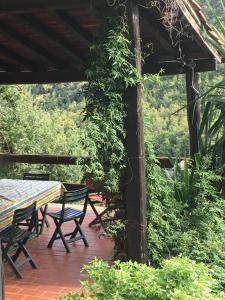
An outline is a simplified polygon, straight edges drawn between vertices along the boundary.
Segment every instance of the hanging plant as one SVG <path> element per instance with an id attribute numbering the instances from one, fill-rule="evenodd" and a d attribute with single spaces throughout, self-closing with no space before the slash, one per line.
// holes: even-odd
<path id="1" fill-rule="evenodd" d="M 86 101 L 85 112 L 86 125 L 85 134 L 83 138 L 83 143 L 90 157 L 90 162 L 85 165 L 85 170 L 86 176 L 92 178 L 96 188 L 106 193 L 112 193 L 119 192 L 123 181 L 126 164 L 126 152 L 125 147 L 126 133 L 125 129 L 126 105 L 123 99 L 124 92 L 127 86 L 135 83 L 138 79 L 138 74 L 135 68 L 131 65 L 130 60 L 133 55 L 130 49 L 130 43 L 127 37 L 127 23 L 124 17 L 116 16 L 102 18 L 101 28 L 96 41 L 91 48 L 91 63 L 87 72 L 88 82 L 85 88 L 85 97 Z"/>
<path id="2" fill-rule="evenodd" d="M 126 259 L 126 223 L 124 222 L 125 214 L 123 192 L 126 185 L 126 169 L 129 164 L 126 149 L 126 131 L 125 126 L 127 114 L 127 104 L 125 101 L 125 92 L 128 87 L 140 84 L 144 90 L 144 82 L 147 80 L 154 80 L 158 79 L 158 75 L 141 75 L 133 64 L 135 57 L 129 38 L 128 24 L 125 6 L 119 1 L 117 6 L 115 4 L 100 19 L 99 31 L 95 42 L 91 48 L 91 59 L 90 66 L 87 71 L 88 82 L 84 89 L 86 102 L 85 109 L 85 127 L 82 140 L 83 146 L 86 150 L 90 160 L 82 164 L 86 179 L 90 178 L 93 182 L 95 190 L 103 193 L 106 197 L 108 206 L 116 212 L 111 219 L 106 222 L 112 226 L 107 227 L 107 232 L 115 239 L 115 257 L 122 259 Z"/>
<path id="3" fill-rule="evenodd" d="M 86 125 L 82 142 L 90 157 L 90 161 L 84 165 L 85 175 L 94 181 L 95 189 L 99 190 L 109 196 L 115 193 L 121 192 L 124 183 L 125 169 L 127 164 L 125 120 L 127 111 L 124 95 L 126 88 L 133 85 L 142 84 L 146 79 L 150 79 L 148 75 L 142 76 L 132 64 L 134 57 L 134 53 L 130 50 L 131 43 L 129 38 L 127 19 L 124 12 L 122 16 L 118 14 L 115 7 L 108 10 L 106 16 L 101 17 L 100 29 L 95 42 L 91 48 L 91 61 L 90 66 L 87 72 L 88 83 L 85 87 L 85 93 L 86 105 L 84 110 L 85 114 Z M 153 75 L 150 75 L 151 80 Z"/>

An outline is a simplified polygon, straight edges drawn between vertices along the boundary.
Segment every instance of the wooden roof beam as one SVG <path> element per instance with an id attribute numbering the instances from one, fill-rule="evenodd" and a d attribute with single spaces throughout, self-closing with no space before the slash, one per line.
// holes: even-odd
<path id="1" fill-rule="evenodd" d="M 207 60 L 211 61 L 216 59 L 214 58 L 209 58 L 209 57 L 206 53 L 194 52 L 196 53 L 193 52 L 189 54 L 184 54 L 181 60 L 177 55 L 165 54 L 157 55 L 157 53 L 153 54 L 150 56 L 149 56 L 151 61 L 167 62 L 175 61 L 180 62 L 184 61 L 184 62 L 189 60 L 192 59 L 196 61 L 200 61 L 205 59 L 207 62 Z"/>
<path id="2" fill-rule="evenodd" d="M 72 165 L 76 164 L 77 160 L 79 159 L 78 157 L 61 155 L 49 155 L 29 154 L 16 154 L 0 153 L 0 164 L 18 163 L 39 164 L 57 164 Z"/>
<path id="3" fill-rule="evenodd" d="M 5 61 L 6 60 L 0 58 L 0 69 L 7 72 L 8 71 L 17 72 L 21 71 L 21 67 L 20 67 L 17 65 L 13 65 L 13 63 L 9 63 Z M 1 56 L 1 51 L 0 54 Z"/>
<path id="4" fill-rule="evenodd" d="M 35 31 L 46 36 L 50 40 L 51 40 L 71 55 L 78 62 L 81 67 L 85 67 L 85 59 L 82 54 L 75 46 L 71 44 L 69 40 L 60 34 L 44 24 L 37 18 L 33 16 L 27 15 L 23 15 L 22 19 Z"/>
<path id="5" fill-rule="evenodd" d="M 76 70 L 63 70 L 61 71 L 29 72 L 0 72 L 0 84 L 39 84 L 52 83 L 71 82 L 75 82 L 86 81 L 86 79 L 85 74 L 80 72 Z"/>
<path id="6" fill-rule="evenodd" d="M 162 76 L 167 75 L 185 74 L 187 71 L 187 67 L 183 66 L 181 62 L 175 61 L 167 62 L 151 60 L 148 60 L 143 67 L 143 73 L 152 73 L 156 74 L 163 70 Z M 217 64 L 216 60 L 212 58 L 213 59 L 206 59 L 196 60 L 194 61 L 196 65 L 195 70 L 195 72 L 200 72 L 215 71 L 217 68 Z"/>
<path id="7" fill-rule="evenodd" d="M 46 50 L 46 49 L 30 40 L 26 37 L 19 33 L 15 30 L 10 27 L 6 24 L 1 21 L 0 22 L 0 27 L 1 33 L 2 33 L 8 38 L 10 38 L 14 40 L 21 46 L 26 48 L 30 51 L 36 55 L 37 55 L 43 59 L 48 63 L 56 67 L 63 66 L 63 62 L 58 58 L 55 57 Z M 15 16 L 13 20 L 18 19 L 18 23 L 21 20 Z"/>
<path id="8" fill-rule="evenodd" d="M 41 12 L 53 10 L 70 10 L 78 7 L 79 6 L 89 5 L 90 8 L 91 6 L 91 1 L 89 0 L 36 0 L 9 0 L 5 1 L 0 1 L 0 16 L 11 15 L 37 12 Z"/>
<path id="9" fill-rule="evenodd" d="M 86 41 L 90 44 L 93 40 L 93 38 L 89 32 L 88 32 L 78 24 L 76 20 L 70 15 L 65 12 L 61 11 L 62 12 L 50 12 L 50 15 L 56 20 L 57 20 L 65 26 L 67 30 L 73 34 L 78 34 Z"/>

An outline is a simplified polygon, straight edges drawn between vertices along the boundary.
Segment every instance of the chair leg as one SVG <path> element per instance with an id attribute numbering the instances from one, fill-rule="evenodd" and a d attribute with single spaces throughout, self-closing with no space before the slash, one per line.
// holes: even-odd
<path id="1" fill-rule="evenodd" d="M 47 227 L 50 227 L 50 225 L 47 219 L 46 215 L 48 207 L 48 205 L 47 203 L 44 207 L 44 210 L 41 206 L 40 210 L 42 215 L 44 219 L 44 221 Z"/>
<path id="2" fill-rule="evenodd" d="M 16 262 L 16 261 L 19 256 L 21 252 L 21 248 L 19 246 L 18 249 L 17 249 L 15 254 L 11 257 L 14 262 Z"/>
<path id="3" fill-rule="evenodd" d="M 46 216 L 48 206 L 47 203 L 44 207 L 44 210 L 41 206 L 40 211 L 42 215 L 42 218 L 40 230 L 39 234 L 42 234 L 44 227 L 45 223 L 47 227 L 50 227 L 49 223 L 47 219 L 47 214 Z"/>
<path id="4" fill-rule="evenodd" d="M 68 243 L 67 243 L 62 231 L 61 228 L 62 223 L 58 222 L 56 221 L 58 220 L 53 219 L 55 223 L 56 227 L 56 228 L 49 242 L 47 247 L 50 248 L 52 248 L 53 244 L 56 239 L 58 239 L 57 235 L 59 234 L 60 237 L 64 245 L 64 248 L 65 246 L 67 252 L 69 253 L 71 252 L 69 247 Z"/>
<path id="5" fill-rule="evenodd" d="M 74 220 L 75 224 L 75 228 L 70 237 L 70 239 L 74 239 L 76 236 L 78 232 L 78 228 L 76 224 L 76 220 Z"/>
<path id="6" fill-rule="evenodd" d="M 75 228 L 72 234 L 71 235 L 70 239 L 75 238 L 79 230 L 78 229 L 77 222 L 79 222 L 80 226 L 81 225 L 84 219 L 84 216 L 80 218 L 79 221 L 76 221 L 78 220 L 74 219 L 75 224 Z"/>
<path id="7" fill-rule="evenodd" d="M 79 223 L 80 226 L 83 222 L 84 218 L 84 216 L 80 218 L 78 222 L 75 218 L 74 220 L 75 224 L 75 228 L 72 234 L 71 235 L 70 239 L 71 239 L 75 238 L 79 230 L 78 229 L 77 223 Z"/>
<path id="8" fill-rule="evenodd" d="M 80 225 L 79 221 L 75 220 L 77 230 L 79 231 L 81 238 L 83 241 L 86 247 L 90 246 L 89 245 L 83 232 Z"/>
<path id="9" fill-rule="evenodd" d="M 20 272 L 15 263 L 8 253 L 9 250 L 12 245 L 11 244 L 7 244 L 5 248 L 2 244 L 2 255 L 3 259 L 5 259 L 9 264 L 13 270 L 17 277 L 21 279 L 22 277 L 21 273 Z"/>
<path id="10" fill-rule="evenodd" d="M 93 204 L 91 206 L 94 212 L 95 212 L 96 218 L 89 223 L 89 227 L 90 227 L 97 224 L 97 222 L 98 224 L 99 222 L 104 229 L 104 224 L 102 218 L 109 210 L 109 208 L 107 208 L 99 214 Z"/>
<path id="11" fill-rule="evenodd" d="M 69 246 L 65 238 L 61 229 L 60 227 L 59 229 L 59 234 L 64 245 L 64 247 L 65 247 L 67 252 L 70 253 L 71 251 Z"/>
<path id="12" fill-rule="evenodd" d="M 96 217 L 93 221 L 89 223 L 89 227 L 90 227 L 95 224 L 92 223 L 97 220 L 98 218 L 99 220 L 99 214 L 93 203 L 90 201 L 89 202 L 89 203 L 92 209 L 96 216 Z M 101 222 L 100 219 L 99 221 Z"/>
<path id="13" fill-rule="evenodd" d="M 33 269 L 34 267 L 36 270 L 37 266 L 33 260 L 30 254 L 25 246 L 25 243 L 20 243 L 21 249 L 21 250 L 24 254 L 26 257 L 27 258 L 29 258 L 29 262 Z"/>
<path id="14" fill-rule="evenodd" d="M 56 226 L 55 230 L 49 242 L 47 247 L 50 248 L 52 248 L 53 244 L 56 239 L 58 232 L 58 230 L 61 225 L 61 223 L 59 223 L 54 219 L 53 219 Z"/>
<path id="15" fill-rule="evenodd" d="M 22 276 L 19 270 L 16 266 L 16 265 L 13 261 L 11 257 L 6 253 L 5 255 L 4 253 L 4 257 L 9 264 L 13 270 L 17 277 L 18 278 L 20 278 L 21 280 Z"/>

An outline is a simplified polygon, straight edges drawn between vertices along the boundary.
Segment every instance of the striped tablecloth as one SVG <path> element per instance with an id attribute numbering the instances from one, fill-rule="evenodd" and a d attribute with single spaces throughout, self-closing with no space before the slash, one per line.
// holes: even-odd
<path id="1" fill-rule="evenodd" d="M 38 207 L 42 206 L 42 205 L 53 201 L 58 199 L 62 193 L 64 188 L 61 182 L 53 181 L 22 180 L 6 179 L 1 179 L 0 182 L 0 231 L 6 227 L 11 224 L 13 216 L 14 210 L 20 208 L 25 207 L 36 201 Z"/>

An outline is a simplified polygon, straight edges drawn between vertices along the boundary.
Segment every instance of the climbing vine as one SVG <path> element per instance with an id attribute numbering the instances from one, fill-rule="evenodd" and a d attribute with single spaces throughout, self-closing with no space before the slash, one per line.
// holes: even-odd
<path id="1" fill-rule="evenodd" d="M 90 161 L 85 167 L 87 176 L 92 178 L 96 188 L 108 193 L 118 192 L 122 183 L 122 179 L 124 174 L 126 154 L 124 145 L 126 136 L 125 127 L 125 121 L 126 113 L 125 104 L 122 99 L 125 86 L 129 83 L 125 81 L 129 67 L 127 60 L 130 54 L 129 42 L 125 37 L 127 29 L 126 24 L 121 17 L 108 17 L 102 19 L 101 30 L 96 41 L 91 48 L 91 63 L 87 72 L 88 82 L 85 88 L 86 103 L 85 110 L 85 118 L 87 122 L 84 141 L 85 147 L 89 151 Z"/>
<path id="2" fill-rule="evenodd" d="M 95 184 L 95 187 L 106 193 L 116 193 L 121 191 L 121 188 L 124 183 L 125 168 L 127 163 L 127 157 L 125 148 L 126 140 L 125 120 L 126 118 L 126 104 L 124 100 L 124 94 L 127 87 L 141 83 L 146 77 L 143 79 L 132 64 L 134 55 L 130 48 L 130 42 L 128 38 L 128 29 L 127 20 L 125 16 L 118 15 L 115 10 L 111 9 L 113 12 L 111 16 L 101 17 L 102 21 L 97 39 L 91 48 L 91 61 L 90 66 L 87 72 L 88 82 L 85 88 L 85 93 L 86 103 L 85 110 L 86 128 L 83 143 L 88 152 L 90 159 L 89 163 L 85 165 L 85 169 L 86 177 L 92 178 Z"/>
<path id="3" fill-rule="evenodd" d="M 147 75 L 141 75 L 133 64 L 135 54 L 131 48 L 131 42 L 129 39 L 128 22 L 127 21 L 126 10 L 120 0 L 117 7 L 114 2 L 105 16 L 101 16 L 100 30 L 94 43 L 91 48 L 91 59 L 90 66 L 87 72 L 88 82 L 84 89 L 85 94 L 86 104 L 84 108 L 86 124 L 82 142 L 90 159 L 87 163 L 83 164 L 85 177 L 92 179 L 96 190 L 101 192 L 110 200 L 108 204 L 120 209 L 116 211 L 116 219 L 124 219 L 124 214 L 123 202 L 121 200 L 126 183 L 126 169 L 128 162 L 126 148 L 126 126 L 127 106 L 124 95 L 127 88 L 131 86 L 135 86 L 139 84 L 144 88 L 144 81 L 157 78 L 159 76 Z M 116 246 L 118 253 L 123 252 L 126 238 L 126 232 L 124 223 L 116 223 L 111 232 L 116 241 Z"/>

